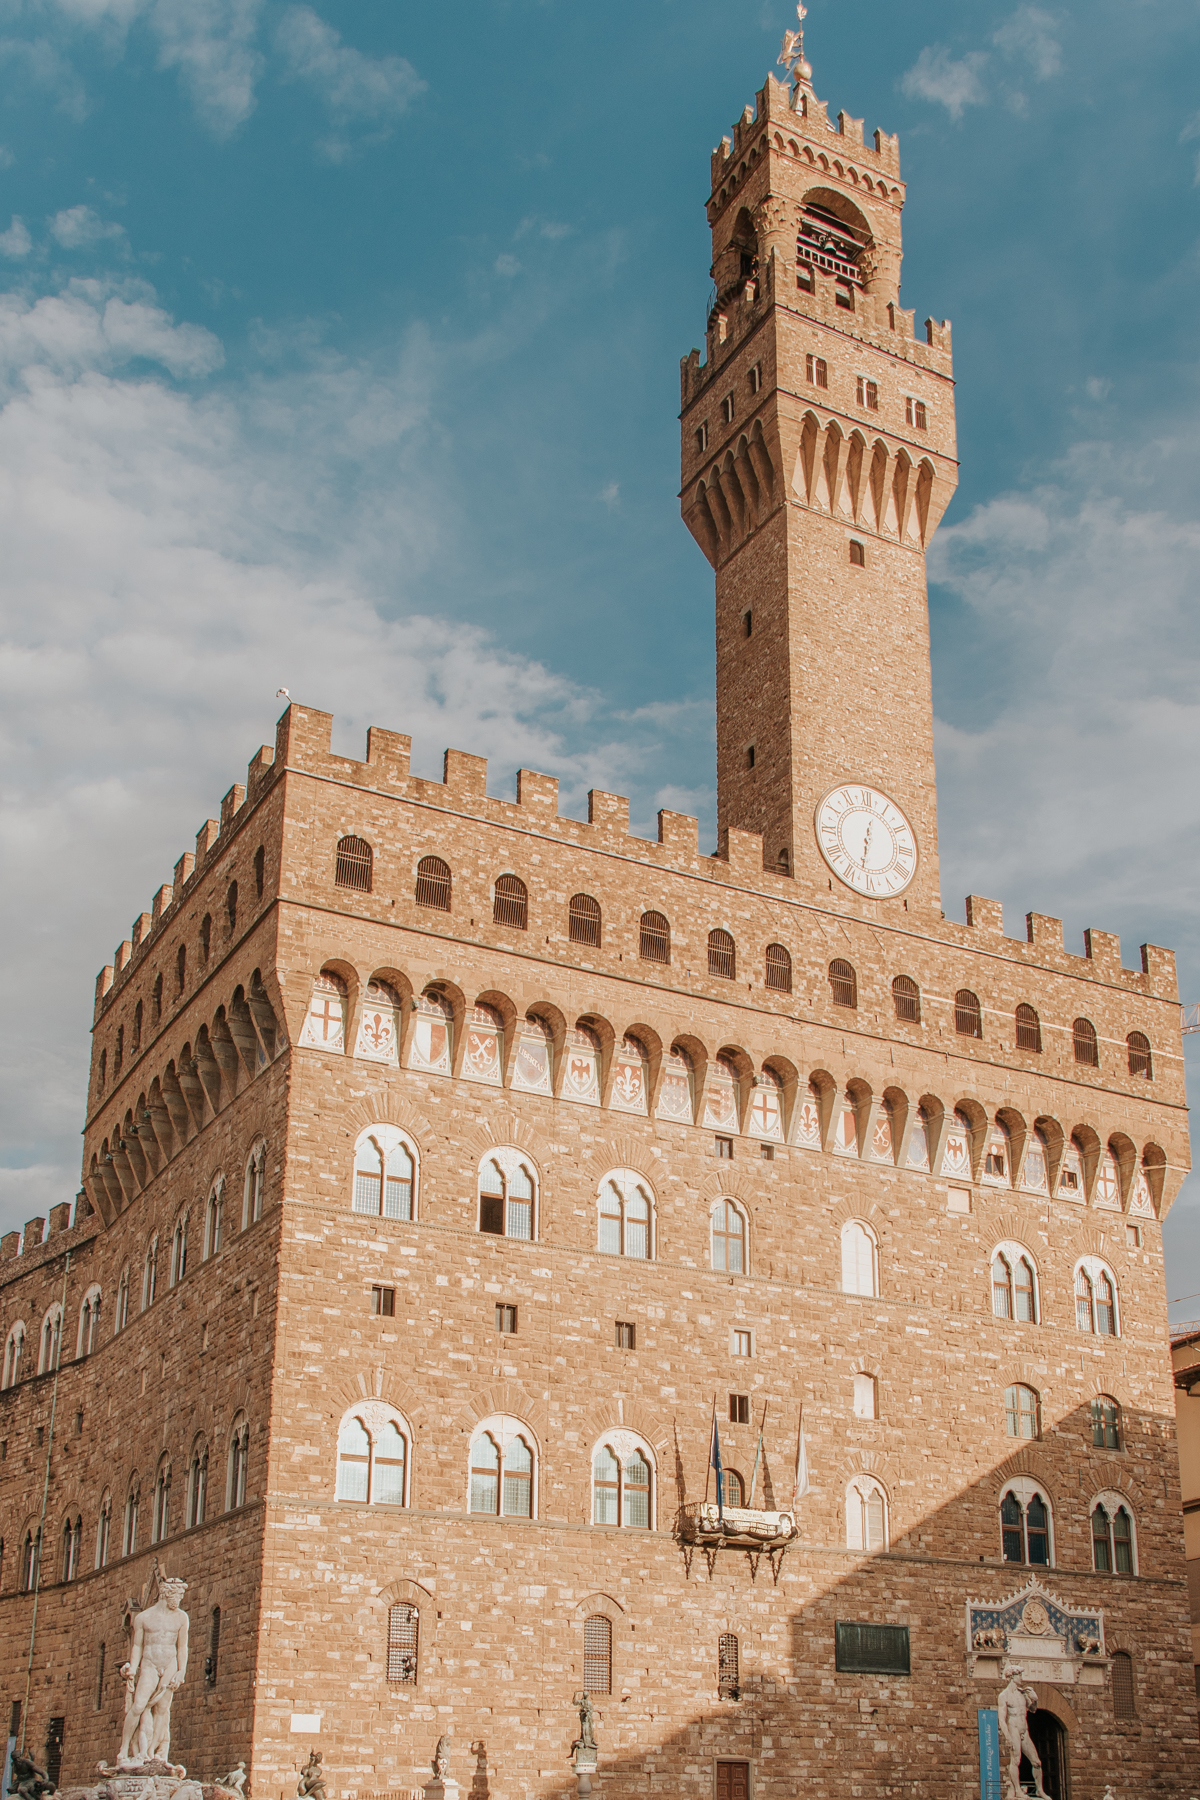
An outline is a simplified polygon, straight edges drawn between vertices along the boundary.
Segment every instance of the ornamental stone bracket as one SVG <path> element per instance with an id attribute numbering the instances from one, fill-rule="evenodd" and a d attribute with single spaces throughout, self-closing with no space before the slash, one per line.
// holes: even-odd
<path id="1" fill-rule="evenodd" d="M 1075 1610 L 1060 1601 L 1034 1577 L 1025 1587 L 1003 1602 L 967 1600 L 966 1606 L 966 1659 L 971 1673 L 976 1679 L 1000 1681 L 1003 1664 L 1008 1660 L 1019 1664 L 1027 1680 L 1067 1684 L 1103 1685 L 1108 1660 L 1104 1645 L 1104 1617 L 1102 1609 Z"/>

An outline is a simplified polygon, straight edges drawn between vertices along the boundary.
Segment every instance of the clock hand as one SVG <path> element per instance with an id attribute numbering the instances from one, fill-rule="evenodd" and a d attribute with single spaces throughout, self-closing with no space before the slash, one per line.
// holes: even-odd
<path id="1" fill-rule="evenodd" d="M 860 861 L 860 866 L 865 870 L 867 856 L 869 849 L 871 835 L 873 828 L 873 820 L 868 825 L 867 831 L 864 840 L 863 852 Z"/>

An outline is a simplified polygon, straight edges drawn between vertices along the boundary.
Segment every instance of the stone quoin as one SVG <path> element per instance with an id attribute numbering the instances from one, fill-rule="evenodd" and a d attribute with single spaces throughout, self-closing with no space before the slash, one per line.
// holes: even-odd
<path id="1" fill-rule="evenodd" d="M 941 1800 L 980 1793 L 980 1746 L 1014 1666 L 1037 1699 L 1024 1724 L 1053 1800 L 1192 1794 L 1197 1734 L 1160 1224 L 1190 1164 L 1174 958 L 1147 944 L 1133 970 L 1101 930 L 1071 955 L 1057 920 L 1034 913 L 1009 937 L 996 902 L 971 896 L 962 926 L 942 915 L 924 554 L 957 480 L 950 328 L 899 306 L 902 187 L 897 139 L 825 110 L 797 44 L 712 158 L 713 303 L 706 351 L 682 362 L 682 517 L 716 573 L 719 848 L 702 855 L 695 820 L 663 811 L 656 842 L 630 835 L 627 800 L 593 791 L 586 823 L 559 815 L 555 779 L 523 769 L 512 800 L 489 795 L 483 758 L 449 749 L 441 783 L 410 774 L 408 737 L 372 728 L 362 762 L 332 753 L 330 715 L 294 702 L 98 979 L 80 1197 L 0 1244 L 0 1620 L 12 1735 L 63 1786 L 86 1785 L 122 1735 L 130 1622 L 152 1566 L 187 1580 L 191 1660 L 171 1712 L 171 1754 L 202 1784 L 243 1763 L 250 1800 L 288 1800 L 314 1769 L 333 1800 L 407 1795 L 429 1782 L 430 1744 L 474 1800 L 574 1794 L 581 1766 L 597 1792 L 723 1800 L 894 1794 Z M 1021 1708 L 1005 1700 L 1004 1778 Z"/>

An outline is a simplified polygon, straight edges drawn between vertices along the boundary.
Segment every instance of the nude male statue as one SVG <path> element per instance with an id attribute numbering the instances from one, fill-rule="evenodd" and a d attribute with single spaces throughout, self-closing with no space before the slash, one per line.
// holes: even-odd
<path id="1" fill-rule="evenodd" d="M 1019 1764 L 1022 1753 L 1028 1759 L 1033 1774 L 1035 1800 L 1048 1800 L 1042 1781 L 1042 1764 L 1028 1732 L 1027 1714 L 1037 1709 L 1037 1696 L 1034 1690 L 1025 1684 L 1021 1667 L 1011 1662 L 1005 1662 L 1002 1672 L 1007 1681 L 997 1700 L 999 1733 L 1009 1746 L 1008 1793 L 1005 1800 L 1024 1800 L 1019 1780 Z"/>
<path id="2" fill-rule="evenodd" d="M 135 1616 L 131 1656 L 121 1669 L 126 1679 L 126 1710 L 123 1736 L 117 1759 L 118 1769 L 133 1769 L 148 1761 L 169 1762 L 171 1702 L 175 1691 L 182 1685 L 187 1670 L 189 1618 L 180 1606 L 187 1584 L 182 1579 L 165 1577 L 159 1579 L 159 1597 L 155 1605 Z"/>

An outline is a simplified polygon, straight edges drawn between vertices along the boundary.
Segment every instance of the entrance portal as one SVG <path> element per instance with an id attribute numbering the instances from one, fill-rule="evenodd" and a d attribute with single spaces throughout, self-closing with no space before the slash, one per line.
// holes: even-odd
<path id="1" fill-rule="evenodd" d="M 1049 1712 L 1040 1709 L 1028 1716 L 1029 1732 L 1042 1763 L 1043 1786 L 1050 1800 L 1070 1800 L 1068 1733 L 1061 1721 Z M 1032 1771 L 1027 1757 L 1021 1756 L 1019 1780 L 1028 1793 L 1033 1789 Z"/>

